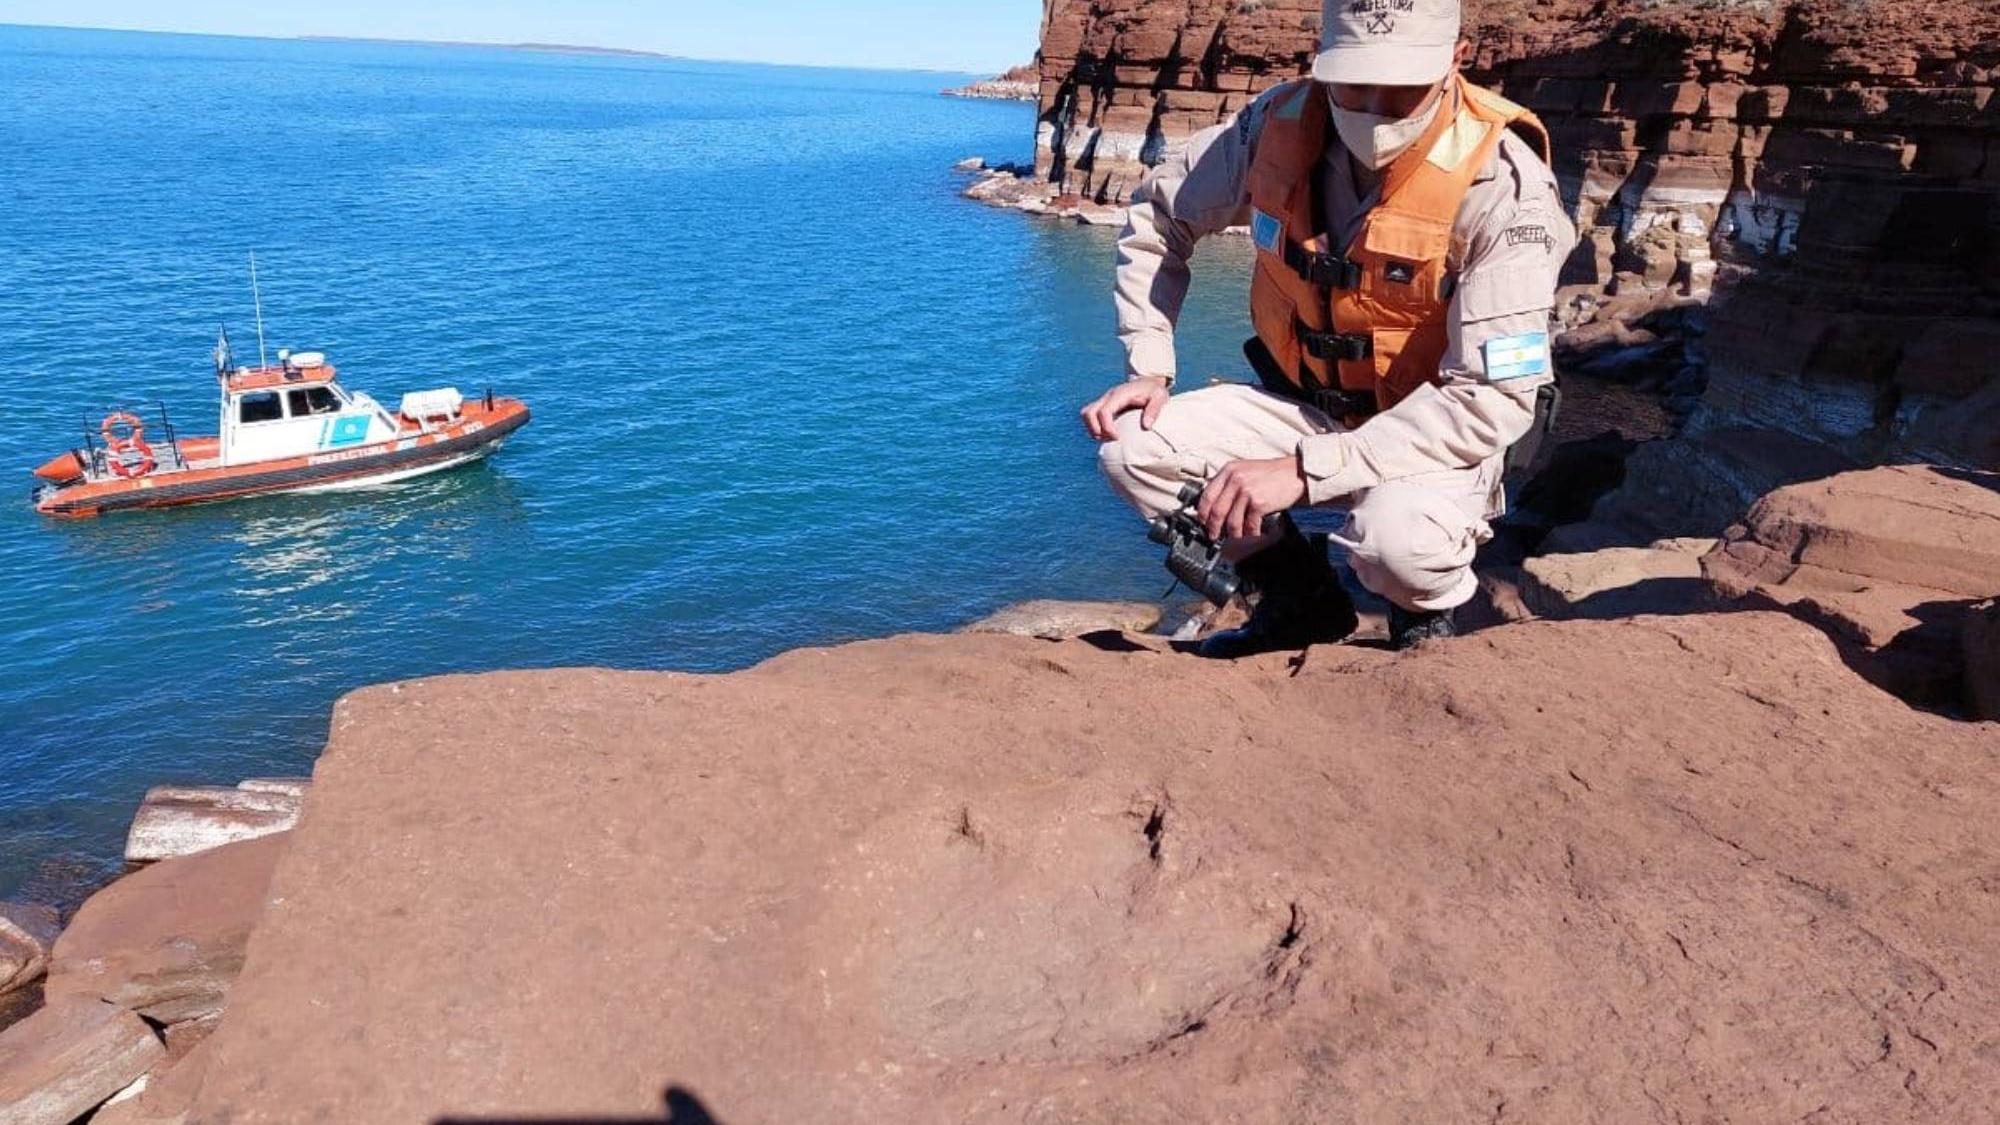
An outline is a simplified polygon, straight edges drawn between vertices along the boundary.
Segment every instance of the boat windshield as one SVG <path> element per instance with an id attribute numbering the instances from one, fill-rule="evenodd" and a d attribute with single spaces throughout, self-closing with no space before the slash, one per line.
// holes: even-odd
<path id="1" fill-rule="evenodd" d="M 281 420 L 284 416 L 281 400 L 276 392 L 266 391 L 242 395 L 239 401 L 239 421 L 245 424 L 250 424 Z"/>
<path id="2" fill-rule="evenodd" d="M 339 413 L 344 407 L 342 399 L 329 387 L 324 385 L 292 390 L 288 393 L 289 414 L 294 417 Z"/>

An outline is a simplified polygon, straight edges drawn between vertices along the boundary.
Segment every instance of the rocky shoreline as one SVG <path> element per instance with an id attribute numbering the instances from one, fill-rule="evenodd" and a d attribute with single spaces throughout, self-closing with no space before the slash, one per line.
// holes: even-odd
<path id="1" fill-rule="evenodd" d="M 1034 81 L 1008 81 L 995 79 L 983 81 L 966 86 L 943 91 L 945 96 L 980 100 L 991 100 L 1033 102 L 1039 97 L 1039 84 Z"/>
<path id="2" fill-rule="evenodd" d="M 152 789 L 135 816 L 125 848 L 126 874 L 88 897 L 65 926 L 54 907 L 0 902 L 0 1119 L 10 1124 L 152 1121 L 137 1110 L 137 1098 L 183 1062 L 217 1027 L 226 994 L 242 966 L 250 930 L 265 908 L 265 889 L 285 840 L 297 821 L 311 783 L 303 779 L 252 779 L 232 788 L 175 786 Z"/>
<path id="3" fill-rule="evenodd" d="M 964 197 L 994 206 L 1016 210 L 1028 214 L 1074 221 L 1084 225 L 1118 228 L 1126 224 L 1126 207 L 1093 201 L 1078 195 L 1062 193 L 1057 185 L 1035 177 L 1031 169 L 1011 164 L 989 166 L 983 158 L 973 157 L 959 163 L 956 170 L 972 176 L 972 182 L 963 190 Z"/>
<path id="4" fill-rule="evenodd" d="M 982 100 L 993 100 L 1035 102 L 1040 98 L 1040 77 L 1038 67 L 1031 64 L 1013 68 L 998 77 L 943 91 L 945 96 Z"/>

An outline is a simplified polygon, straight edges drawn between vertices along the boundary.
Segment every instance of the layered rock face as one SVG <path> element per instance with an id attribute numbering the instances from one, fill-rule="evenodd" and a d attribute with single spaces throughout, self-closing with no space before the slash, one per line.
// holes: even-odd
<path id="1" fill-rule="evenodd" d="M 1993 378 L 2000 314 L 2000 107 L 1992 96 L 2000 49 L 2000 7 L 1991 0 L 1778 0 L 1762 2 L 1472 0 L 1466 13 L 1472 77 L 1534 108 L 1552 130 L 1558 174 L 1582 236 L 1567 278 L 1579 286 L 1562 310 L 1567 327 L 1605 321 L 1600 334 L 1627 351 L 1655 346 L 1657 332 L 1627 330 L 1673 296 L 1704 298 L 1718 279 L 1758 270 L 1704 344 L 1671 343 L 1669 362 L 1709 372 L 1696 432 L 1746 424 L 1787 430 L 1868 458 L 1905 450 L 1972 465 L 2000 462 L 2000 381 Z M 1063 193 L 1119 202 L 1147 168 L 1267 88 L 1305 71 L 1318 38 L 1316 0 L 1176 0 L 1049 0 L 1045 7 L 1037 171 Z"/>
<path id="2" fill-rule="evenodd" d="M 1226 119 L 1260 92 L 1303 72 L 1309 66 L 1319 30 L 1318 0 L 1280 0 L 1243 5 L 1229 0 L 1045 0 L 1041 52 L 1041 111 L 1037 141 L 1037 173 L 1067 190 L 1108 202 L 1124 199 L 1147 168 L 1179 149 L 1192 134 Z"/>
<path id="3" fill-rule="evenodd" d="M 1552 131 L 1560 174 L 1585 237 L 1577 272 L 1605 282 L 1628 270 L 1634 284 L 1708 286 L 1717 256 L 1758 258 L 1797 250 L 1808 195 L 1821 177 L 1846 181 L 1843 171 L 1908 173 L 1999 182 L 2000 119 L 1988 110 L 2000 48 L 1991 0 L 1922 5 L 1909 0 L 1792 0 L 1788 3 L 1521 3 L 1514 0 L 1471 0 L 1465 33 L 1475 48 L 1468 75 L 1535 109 Z M 1108 200 L 1126 195 L 1147 168 L 1270 87 L 1306 72 L 1318 41 L 1318 0 L 1140 2 L 1136 0 L 1046 0 L 1037 171 L 1074 191 Z M 1830 242 L 1853 241 L 1852 225 L 1825 232 Z"/>

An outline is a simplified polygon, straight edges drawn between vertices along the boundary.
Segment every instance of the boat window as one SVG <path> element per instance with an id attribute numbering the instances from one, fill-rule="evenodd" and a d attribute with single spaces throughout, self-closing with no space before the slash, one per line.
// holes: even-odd
<path id="1" fill-rule="evenodd" d="M 289 391 L 289 405 L 291 417 L 338 413 L 342 407 L 340 400 L 329 388 L 321 386 Z"/>
<path id="2" fill-rule="evenodd" d="M 243 395 L 240 399 L 240 422 L 247 424 L 281 420 L 284 416 L 282 404 L 277 392 L 259 392 Z"/>

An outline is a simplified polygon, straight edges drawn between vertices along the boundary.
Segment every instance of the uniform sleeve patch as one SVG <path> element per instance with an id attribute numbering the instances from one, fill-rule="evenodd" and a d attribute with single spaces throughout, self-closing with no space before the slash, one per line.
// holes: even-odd
<path id="1" fill-rule="evenodd" d="M 1545 374 L 1550 370 L 1549 335 L 1545 332 L 1534 332 L 1486 341 L 1483 347 L 1487 377 L 1491 383 Z"/>
<path id="2" fill-rule="evenodd" d="M 1504 229 L 1503 238 L 1510 248 L 1525 244 L 1541 246 L 1546 252 L 1553 253 L 1556 246 L 1556 240 L 1545 224 L 1522 224 Z"/>
<path id="3" fill-rule="evenodd" d="M 1259 209 L 1254 209 L 1251 227 L 1253 240 L 1259 249 L 1272 254 L 1281 254 L 1284 240 L 1284 226 L 1280 220 Z"/>

